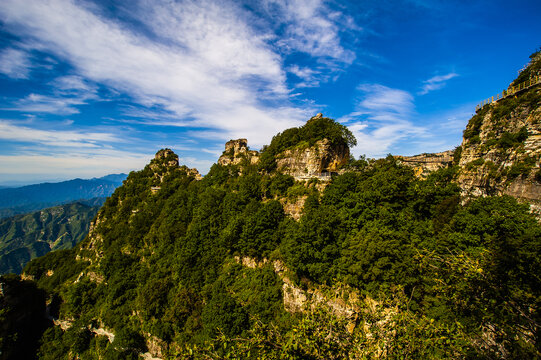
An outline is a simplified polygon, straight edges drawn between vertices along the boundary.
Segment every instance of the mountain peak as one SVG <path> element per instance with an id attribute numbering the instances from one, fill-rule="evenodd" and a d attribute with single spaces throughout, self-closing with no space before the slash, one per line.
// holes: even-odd
<path id="1" fill-rule="evenodd" d="M 154 158 L 151 162 L 151 164 L 160 165 L 164 165 L 168 167 L 178 167 L 179 165 L 178 155 L 174 153 L 171 149 L 167 148 L 166 148 L 159 150 L 156 154 Z"/>

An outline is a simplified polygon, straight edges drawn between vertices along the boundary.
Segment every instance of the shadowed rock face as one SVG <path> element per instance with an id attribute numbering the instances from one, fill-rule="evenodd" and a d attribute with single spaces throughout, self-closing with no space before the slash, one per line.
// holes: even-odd
<path id="1" fill-rule="evenodd" d="M 247 139 L 229 140 L 225 145 L 225 150 L 218 160 L 218 164 L 225 166 L 228 165 L 236 165 L 240 164 L 243 160 L 247 160 L 249 163 L 254 164 L 259 161 L 259 154 L 257 151 L 249 150 L 248 145 Z"/>
<path id="2" fill-rule="evenodd" d="M 317 176 L 322 173 L 327 172 L 336 172 L 342 166 L 346 164 L 350 155 L 348 145 L 333 146 L 329 140 L 325 139 L 316 142 L 312 147 L 288 149 L 281 153 L 277 159 L 277 171 L 297 177 L 308 176 Z"/>

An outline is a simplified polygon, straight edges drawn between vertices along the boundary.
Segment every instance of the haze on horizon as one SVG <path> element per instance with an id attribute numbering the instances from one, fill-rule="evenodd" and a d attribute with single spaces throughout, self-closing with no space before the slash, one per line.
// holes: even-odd
<path id="1" fill-rule="evenodd" d="M 150 1 L 3 0 L 0 4 L 0 168 L 0 185 L 95 177 L 143 168 L 158 149 L 169 146 L 180 156 L 180 162 L 205 173 L 222 152 L 225 141 L 243 136 L 255 150 L 268 143 L 275 133 L 300 124 L 319 112 L 348 126 L 360 144 L 352 150 L 355 156 L 381 157 L 389 153 L 407 155 L 451 149 L 460 144 L 462 132 L 477 103 L 507 87 L 541 44 L 541 2 L 532 0 L 504 1 L 437 1 L 415 0 L 386 2 L 374 1 L 273 0 L 217 1 L 210 0 Z"/>

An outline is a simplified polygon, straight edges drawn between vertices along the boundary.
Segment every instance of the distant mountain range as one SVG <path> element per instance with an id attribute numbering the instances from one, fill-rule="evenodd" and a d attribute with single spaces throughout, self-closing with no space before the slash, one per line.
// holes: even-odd
<path id="1" fill-rule="evenodd" d="M 45 209 L 26 214 L 0 219 L 0 274 L 11 273 L 20 273 L 25 264 L 32 259 L 43 255 L 52 250 L 63 249 L 69 249 L 85 237 L 88 232 L 90 223 L 105 200 L 104 196 L 85 201 L 74 202 Z"/>
<path id="2" fill-rule="evenodd" d="M 30 212 L 78 200 L 86 200 L 96 198 L 105 198 L 111 195 L 127 176 L 126 174 L 111 174 L 100 178 L 86 179 L 76 179 L 55 183 L 43 183 L 13 188 L 0 188 L 0 218 L 2 218 Z"/>

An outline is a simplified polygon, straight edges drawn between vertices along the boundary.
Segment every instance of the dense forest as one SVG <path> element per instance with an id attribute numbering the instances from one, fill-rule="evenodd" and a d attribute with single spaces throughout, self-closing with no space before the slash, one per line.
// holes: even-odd
<path id="1" fill-rule="evenodd" d="M 20 273 L 27 262 L 34 258 L 41 256 L 52 250 L 71 248 L 84 239 L 89 229 L 90 223 L 97 213 L 106 198 L 96 198 L 86 201 L 81 201 L 57 206 L 26 214 L 0 219 L 0 274 L 11 273 Z"/>
<path id="2" fill-rule="evenodd" d="M 169 150 L 163 150 L 141 171 L 133 172 L 101 208 L 88 236 L 74 249 L 55 251 L 32 261 L 24 268 L 25 281 L 12 276 L 2 277 L 0 353 L 2 359 L 24 356 L 33 348 L 38 359 L 137 359 L 145 352 L 167 359 L 447 359 L 532 359 L 541 357 L 541 225 L 527 206 L 506 195 L 464 199 L 455 181 L 459 167 L 443 168 L 422 179 L 392 156 L 381 159 L 353 159 L 326 183 L 316 179 L 301 181 L 273 170 L 274 158 L 286 148 L 308 146 L 325 137 L 337 145 L 354 145 L 352 134 L 331 118 L 312 119 L 303 127 L 287 130 L 275 137 L 257 164 L 214 165 L 202 180 L 196 180 Z M 49 316 L 61 326 L 28 326 L 30 318 L 40 325 L 39 302 L 21 308 L 15 300 L 22 292 L 36 294 L 32 299 L 47 299 Z M 304 198 L 303 214 L 297 222 L 284 212 L 283 202 Z"/>

